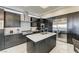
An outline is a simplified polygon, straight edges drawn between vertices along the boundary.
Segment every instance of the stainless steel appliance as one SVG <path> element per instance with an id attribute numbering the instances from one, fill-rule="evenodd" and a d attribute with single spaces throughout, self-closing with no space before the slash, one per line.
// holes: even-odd
<path id="1" fill-rule="evenodd" d="M 41 32 L 42 34 L 46 34 L 48 32 L 48 28 L 46 28 L 44 23 L 41 23 Z"/>

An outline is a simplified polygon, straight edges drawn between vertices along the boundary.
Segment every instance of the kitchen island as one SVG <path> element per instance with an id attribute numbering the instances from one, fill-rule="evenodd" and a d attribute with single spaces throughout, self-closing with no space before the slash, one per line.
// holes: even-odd
<path id="1" fill-rule="evenodd" d="M 56 33 L 52 33 L 48 32 L 49 33 L 45 34 L 38 33 L 25 36 L 28 38 L 27 45 L 27 52 L 30 53 L 49 53 L 56 45 Z"/>

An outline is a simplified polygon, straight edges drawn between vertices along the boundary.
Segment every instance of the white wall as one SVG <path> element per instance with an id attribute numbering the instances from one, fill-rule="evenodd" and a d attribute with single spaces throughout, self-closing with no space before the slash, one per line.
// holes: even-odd
<path id="1" fill-rule="evenodd" d="M 0 20 L 0 29 L 4 29 L 4 21 L 2 20 Z"/>
<path id="2" fill-rule="evenodd" d="M 31 29 L 30 22 L 23 22 L 25 21 L 21 22 L 21 31 L 27 31 Z"/>

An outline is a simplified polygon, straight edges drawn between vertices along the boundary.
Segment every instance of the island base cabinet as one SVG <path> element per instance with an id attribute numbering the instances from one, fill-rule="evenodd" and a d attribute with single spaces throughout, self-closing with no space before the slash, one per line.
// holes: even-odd
<path id="1" fill-rule="evenodd" d="M 29 39 L 28 38 L 29 41 L 27 43 L 27 52 L 30 53 L 49 53 L 56 45 L 56 35 L 49 37 L 45 39 L 38 42 L 34 42 Z"/>

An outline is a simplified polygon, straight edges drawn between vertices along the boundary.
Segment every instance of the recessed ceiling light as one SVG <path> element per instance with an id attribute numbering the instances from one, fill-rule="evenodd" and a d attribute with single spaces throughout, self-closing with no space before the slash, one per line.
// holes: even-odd
<path id="1" fill-rule="evenodd" d="M 49 6 L 39 6 L 44 9 L 48 7 Z"/>

